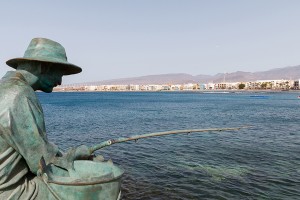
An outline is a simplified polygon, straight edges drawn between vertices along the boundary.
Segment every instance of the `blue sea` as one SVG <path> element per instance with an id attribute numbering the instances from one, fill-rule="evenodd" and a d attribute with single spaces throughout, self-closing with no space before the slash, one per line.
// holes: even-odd
<path id="1" fill-rule="evenodd" d="M 48 138 L 63 150 L 83 144 L 90 146 L 109 139 L 147 133 L 183 129 L 198 129 L 236 127 L 249 125 L 253 127 L 236 131 L 195 133 L 160 137 L 139 140 L 137 143 L 131 142 L 116 144 L 95 153 L 103 155 L 107 159 L 112 159 L 114 163 L 126 171 L 122 181 L 123 200 L 179 200 L 218 199 L 222 200 L 243 199 L 256 199 L 285 200 L 300 199 L 300 100 L 297 93 L 282 92 L 276 93 L 211 93 L 189 92 L 95 92 L 74 93 L 38 93 L 44 111 Z"/>

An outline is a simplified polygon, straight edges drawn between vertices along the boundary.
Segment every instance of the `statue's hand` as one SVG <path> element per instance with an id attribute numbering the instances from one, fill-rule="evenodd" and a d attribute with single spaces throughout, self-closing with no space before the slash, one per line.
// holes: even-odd
<path id="1" fill-rule="evenodd" d="M 74 156 L 72 151 L 71 153 L 70 151 L 71 155 L 72 156 L 73 156 L 72 160 L 74 161 L 75 160 L 91 160 L 92 158 L 90 150 L 87 146 L 83 145 L 80 146 L 75 148 Z"/>
<path id="2" fill-rule="evenodd" d="M 93 157 L 88 147 L 84 145 L 82 145 L 75 148 L 72 148 L 70 149 L 60 157 L 55 157 L 52 161 L 53 164 L 59 167 L 66 169 L 73 169 L 73 162 L 76 160 L 91 160 Z"/>

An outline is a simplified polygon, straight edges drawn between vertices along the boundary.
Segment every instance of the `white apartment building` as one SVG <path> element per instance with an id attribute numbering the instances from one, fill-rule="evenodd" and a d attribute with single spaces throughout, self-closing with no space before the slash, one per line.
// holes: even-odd
<path id="1" fill-rule="evenodd" d="M 191 83 L 188 83 L 183 85 L 183 90 L 193 90 L 195 84 Z"/>

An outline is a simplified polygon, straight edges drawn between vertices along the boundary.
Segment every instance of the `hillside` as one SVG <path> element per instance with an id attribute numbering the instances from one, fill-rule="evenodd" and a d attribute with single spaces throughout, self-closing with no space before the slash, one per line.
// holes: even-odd
<path id="1" fill-rule="evenodd" d="M 213 76 L 209 75 L 195 75 L 195 76 L 188 74 L 183 73 L 169 74 L 152 75 L 137 77 L 127 78 L 108 80 L 94 82 L 84 83 L 91 85 L 117 84 L 121 85 L 126 84 L 173 84 L 194 83 L 223 82 L 223 81 L 228 82 L 252 81 L 261 80 L 289 79 L 296 80 L 300 78 L 300 65 L 298 66 L 286 67 L 282 68 L 278 68 L 266 71 L 254 72 L 247 72 L 239 71 L 231 73 L 219 73 Z"/>

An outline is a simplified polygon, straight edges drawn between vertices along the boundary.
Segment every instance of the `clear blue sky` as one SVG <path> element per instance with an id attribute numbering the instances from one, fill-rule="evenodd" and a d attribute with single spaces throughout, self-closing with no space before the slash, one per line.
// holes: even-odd
<path id="1" fill-rule="evenodd" d="M 250 71 L 248 72 L 261 71 L 279 67 L 300 65 L 300 0 L 294 0 L 135 0 L 104 1 L 88 0 L 84 1 L 80 0 L 22 1 L 11 0 L 0 2 L 0 59 L 2 64 L 0 68 L 0 77 L 10 68 L 6 66 L 5 61 L 17 57 L 22 57 L 31 39 L 35 37 L 45 37 L 61 43 L 66 49 L 69 62 L 79 65 L 84 69 L 81 74 L 66 77 L 63 83 L 73 83 L 121 78 L 155 74 L 171 73 L 208 74 L 212 75 L 221 72 Z"/>

